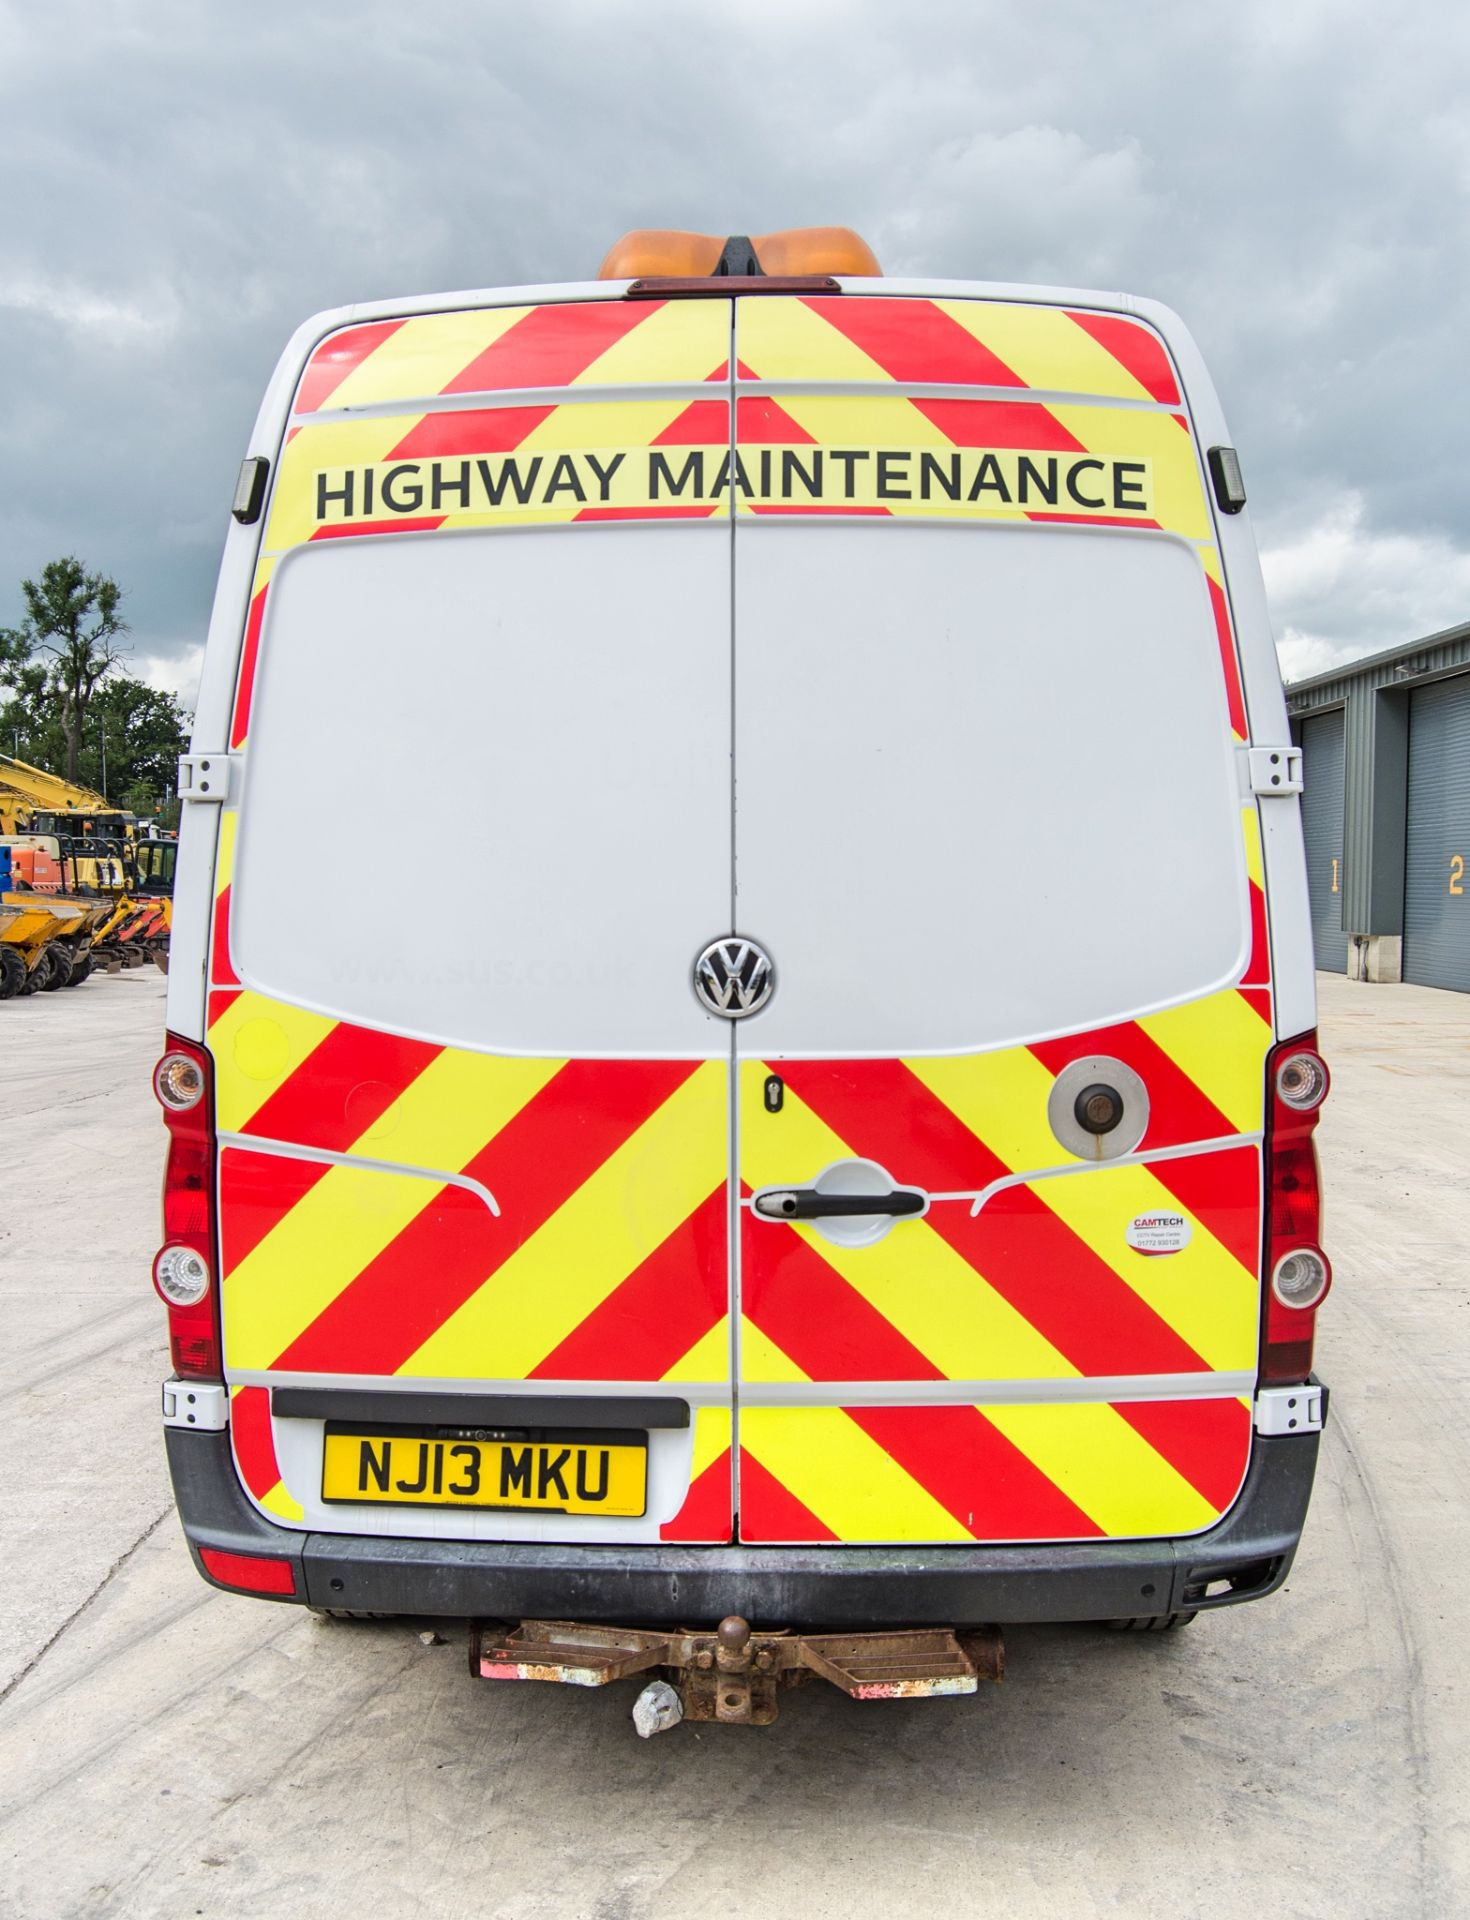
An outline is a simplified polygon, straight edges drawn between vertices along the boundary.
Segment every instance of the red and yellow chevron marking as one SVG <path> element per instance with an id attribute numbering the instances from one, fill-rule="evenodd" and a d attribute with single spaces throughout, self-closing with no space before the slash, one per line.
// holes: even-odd
<path id="1" fill-rule="evenodd" d="M 730 318 L 727 303 L 611 301 L 528 308 L 495 308 L 413 317 L 388 329 L 356 328 L 323 343 L 306 370 L 297 400 L 297 426 L 284 447 L 263 546 L 274 554 L 313 538 L 454 527 L 567 523 L 582 519 L 720 512 L 718 499 L 690 500 L 666 483 L 651 451 L 698 437 L 729 448 L 728 407 L 723 400 L 694 401 L 676 389 L 703 382 L 728 358 Z M 522 405 L 455 406 L 458 397 L 516 392 L 539 396 Z M 607 400 L 600 391 L 622 387 L 673 388 L 667 396 Z"/>
<path id="2" fill-rule="evenodd" d="M 1056 521 L 1161 528 L 1200 542 L 1211 532 L 1194 449 L 1167 414 L 1098 407 L 964 399 L 931 400 L 900 395 L 786 394 L 764 402 L 757 432 L 745 404 L 737 402 L 737 510 L 743 513 L 865 513 L 1017 522 Z"/>
<path id="3" fill-rule="evenodd" d="M 232 750 L 238 750 L 247 738 L 261 634 L 264 621 L 268 585 L 275 566 L 275 556 L 266 556 L 258 561 L 253 579 L 242 644 L 231 725 L 230 741 Z"/>
<path id="4" fill-rule="evenodd" d="M 719 1382 L 728 1378 L 726 1219 L 726 1072 L 723 1063 L 523 1060 L 439 1048 L 307 1013 L 241 990 L 210 1028 L 220 1131 L 236 1137 L 221 1150 L 221 1259 L 225 1356 L 231 1372 L 352 1373 L 462 1379 L 556 1378 Z M 347 1164 L 299 1155 L 342 1154 Z"/>
<path id="5" fill-rule="evenodd" d="M 761 1221 L 746 1210 L 743 1268 L 744 1311 L 818 1379 L 1054 1379 L 1203 1371 L 1248 1371 L 1254 1366 L 1258 1336 L 1259 1153 L 1253 1141 L 1235 1146 L 1148 1165 L 1117 1163 L 1026 1180 L 993 1193 L 975 1213 L 968 1198 L 935 1201 L 928 1215 L 866 1247 L 839 1247 L 808 1226 Z M 900 1183 L 942 1193 L 980 1192 L 999 1179 L 1072 1162 L 1052 1137 L 1044 1105 L 1055 1075 L 1028 1049 L 996 1054 L 905 1062 L 748 1062 L 742 1067 L 741 1176 L 751 1189 L 808 1179 L 828 1164 L 856 1157 L 876 1159 Z M 1159 1211 L 1184 1214 L 1193 1232 L 1183 1251 L 1159 1260 L 1127 1246 L 1125 1231 L 1135 1217 Z M 787 1087 L 782 1111 L 772 1115 L 757 1098 L 769 1071 L 780 1071 Z"/>
<path id="6" fill-rule="evenodd" d="M 207 1036 L 214 1062 L 218 1131 L 263 1146 L 225 1145 L 220 1166 L 222 1295 L 226 1359 L 231 1370 L 706 1383 L 728 1381 L 727 1090 L 724 1064 L 523 1060 L 440 1047 L 321 1015 L 241 988 L 229 954 L 229 908 L 238 815 L 224 808 L 218 845 Z M 379 1164 L 341 1165 L 303 1152 Z"/>
<path id="7" fill-rule="evenodd" d="M 1231 614 L 1225 589 L 1219 552 L 1214 545 L 1202 544 L 1199 549 L 1208 583 L 1229 707 L 1231 729 L 1237 740 L 1244 740 L 1249 734 L 1243 687 Z"/>
<path id="8" fill-rule="evenodd" d="M 515 307 L 490 307 L 424 315 L 344 330 L 328 337 L 312 354 L 293 407 L 298 420 L 326 409 L 341 411 L 451 395 L 704 381 L 729 362 L 730 314 L 727 302 L 610 300 Z"/>
<path id="9" fill-rule="evenodd" d="M 1268 1025 L 1272 1018 L 1270 1002 L 1271 959 L 1265 897 L 1264 865 L 1258 806 L 1253 803 L 1242 808 L 1242 826 L 1245 850 L 1251 930 L 1249 958 L 1241 982 L 1242 995 Z"/>
<path id="10" fill-rule="evenodd" d="M 997 1404 L 921 1407 L 745 1406 L 740 1415 L 740 1538 L 751 1543 L 953 1543 L 1164 1536 L 1202 1532 L 1229 1509 L 1243 1477 L 1250 1441 L 1250 1408 L 1237 1398 L 1132 1403 Z M 781 1358 L 773 1349 L 761 1357 L 766 1371 L 776 1371 Z M 1187 1473 L 1171 1462 L 1187 1459 Z"/>
<path id="11" fill-rule="evenodd" d="M 1197 454 L 1163 344 L 1148 326 L 1126 317 L 1002 302 L 848 297 L 739 302 L 737 381 L 958 387 L 978 394 L 741 395 L 733 423 L 726 399 L 690 399 L 687 388 L 730 379 L 731 301 L 589 302 L 425 315 L 345 329 L 321 344 L 304 373 L 282 455 L 244 633 L 232 744 L 244 742 L 266 608 L 269 561 L 306 540 L 396 532 L 742 513 L 827 513 L 1066 521 L 1163 527 L 1199 545 L 1209 578 L 1233 728 L 1246 735 L 1239 671 Z M 637 386 L 640 398 L 616 398 L 617 388 Z"/>
<path id="12" fill-rule="evenodd" d="M 799 383 L 805 381 L 952 385 L 1092 396 L 1177 407 L 1182 402 L 1164 344 L 1148 325 L 1128 318 L 1031 304 L 986 300 L 842 295 L 740 302 L 737 320 L 741 378 Z"/>
<path id="13" fill-rule="evenodd" d="M 233 962 L 230 944 L 230 912 L 238 820 L 238 810 L 229 806 L 221 808 L 216 848 L 208 975 L 207 1022 L 211 1024 L 227 1010 L 240 992 L 240 981 Z"/>
<path id="14" fill-rule="evenodd" d="M 1248 734 L 1241 676 L 1199 458 L 1173 372 L 1163 343 L 1149 326 L 1126 317 L 1015 303 L 845 296 L 739 302 L 736 438 L 740 462 L 737 510 L 743 513 L 851 513 L 1013 521 L 1073 521 L 1165 529 L 1195 543 L 1207 576 L 1232 729 L 1239 740 Z M 778 385 L 987 388 L 985 398 L 898 392 L 741 394 L 745 380 Z"/>
<path id="15" fill-rule="evenodd" d="M 742 1210 L 742 1386 L 830 1382 L 840 1404 L 840 1382 L 1066 1381 L 1254 1371 L 1259 1333 L 1260 1133 L 1269 1026 L 1247 992 L 1237 990 L 1100 1031 L 986 1054 L 905 1060 L 747 1062 L 742 1066 L 740 1168 L 744 1190 L 805 1181 L 840 1159 L 876 1159 L 899 1183 L 953 1196 L 868 1247 L 837 1246 L 810 1226 L 768 1222 Z M 1236 1400 L 1205 1396 L 1187 1401 L 1052 1402 L 984 1409 L 749 1408 L 741 1410 L 741 1537 L 813 1540 L 1084 1537 L 1087 1533 L 1196 1531 L 1226 1507 L 1245 1472 L 1251 1429 Z M 1074 1058 L 1110 1054 L 1136 1069 L 1151 1092 L 1144 1152 L 1202 1145 L 1171 1160 L 1084 1167 L 1057 1144 L 1045 1111 L 1054 1078 Z M 956 1447 L 961 1458 L 1001 1457 L 1007 1504 L 971 1509 L 983 1496 L 958 1470 L 951 1484 L 971 1505 L 938 1520 L 933 1472 Z M 1181 1213 L 1192 1230 L 1187 1247 L 1154 1259 L 1127 1245 L 1126 1227 L 1139 1214 Z M 1108 1459 L 1133 1477 L 1112 1502 L 1078 1494 L 1089 1459 Z M 769 1071 L 785 1080 L 784 1106 L 772 1115 L 761 1094 Z M 860 1496 L 847 1487 L 859 1461 L 866 1461 Z M 1076 1512 L 1062 1525 L 1058 1489 Z M 1153 1518 L 1137 1525 L 1136 1495 Z M 873 1463 L 892 1438 L 888 1464 Z"/>
<path id="16" fill-rule="evenodd" d="M 660 1526 L 660 1539 L 692 1543 L 718 1543 L 730 1541 L 733 1529 L 732 1440 L 732 1415 L 728 1409 L 703 1407 L 695 1410 L 692 1460 L 688 1493 L 678 1513 Z"/>
<path id="17" fill-rule="evenodd" d="M 730 431 L 728 400 L 691 397 L 687 389 L 729 376 L 729 303 L 605 301 L 426 315 L 344 329 L 319 345 L 303 374 L 281 456 L 242 639 L 231 740 L 236 749 L 246 741 L 272 570 L 280 554 L 310 539 L 483 526 L 553 524 L 630 517 L 707 518 L 729 510 L 728 496 L 714 489 L 721 460 L 729 461 Z M 690 446 L 709 448 L 708 472 L 697 493 L 684 475 Z M 671 389 L 622 400 L 605 396 L 619 388 Z M 514 391 L 529 395 L 525 405 L 504 404 L 496 397 Z M 486 407 L 465 406 L 464 396 L 486 395 Z"/>
<path id="18" fill-rule="evenodd" d="M 1233 1398 L 866 1407 L 841 1405 L 841 1382 L 1057 1381 L 1251 1370 L 1258 1312 L 1259 1162 L 1252 1140 L 1159 1162 L 1040 1178 L 1060 1157 L 1044 1115 L 1053 1075 L 1079 1053 L 1114 1053 L 1141 1072 L 1153 1099 L 1146 1151 L 1258 1133 L 1271 999 L 1258 816 L 1242 809 L 1253 945 L 1240 988 L 1090 1035 L 965 1058 L 780 1064 L 790 1092 L 779 1117 L 764 1113 L 759 1063 L 744 1070 L 741 1174 L 756 1186 L 858 1154 L 934 1191 L 970 1195 L 1019 1174 L 980 1207 L 949 1199 L 873 1248 L 840 1250 L 810 1231 L 744 1220 L 743 1377 L 752 1388 L 831 1385 L 834 1403 L 746 1407 L 740 1435 L 742 1530 L 746 1539 L 1028 1539 L 1194 1531 L 1229 1505 L 1249 1451 L 1249 1415 Z M 743 303 L 732 412 L 729 303 L 604 303 L 424 316 L 343 330 L 312 356 L 284 448 L 243 635 L 232 743 L 245 741 L 276 557 L 304 541 L 387 532 L 783 510 L 1114 522 L 1181 534 L 1202 555 L 1233 730 L 1247 726 L 1230 614 L 1194 445 L 1167 355 L 1151 330 L 1127 318 L 1005 303 L 848 299 Z M 242 988 L 228 949 L 235 815 L 222 816 L 208 1014 L 222 1133 L 222 1285 L 227 1359 L 236 1374 L 346 1373 L 426 1378 L 728 1382 L 727 1092 L 723 1064 L 509 1060 L 426 1045 L 276 1003 Z M 731 1412 L 698 1410 L 690 1491 L 664 1538 L 724 1540 L 731 1529 Z M 282 1499 L 262 1386 L 236 1395 L 240 1470 L 262 1503 Z M 1193 1236 L 1181 1254 L 1148 1260 L 1125 1245 L 1127 1220 L 1161 1208 L 1185 1214 Z"/>
<path id="19" fill-rule="evenodd" d="M 232 1389 L 230 1416 L 232 1446 L 241 1479 L 259 1506 L 276 1518 L 292 1523 L 303 1519 L 303 1509 L 283 1484 L 274 1445 L 269 1390 L 258 1386 L 238 1386 Z"/>
<path id="20" fill-rule="evenodd" d="M 680 418 L 691 404 L 677 398 L 640 400 L 582 399 L 543 409 L 496 408 L 472 412 L 354 416 L 301 431 L 285 449 L 265 538 L 275 552 L 315 539 L 424 531 L 558 524 L 624 518 L 706 518 L 728 511 L 728 481 L 720 485 L 721 463 L 728 467 L 728 438 L 690 448 Z M 726 402 L 692 403 L 721 417 L 698 423 L 702 433 L 725 425 Z"/>
<path id="21" fill-rule="evenodd" d="M 232 1370 L 509 1378 L 720 1381 L 727 1377 L 723 1067 L 496 1060 L 336 1022 L 237 988 L 215 991 L 212 1029 L 221 1129 L 241 1137 L 432 1170 L 432 1177 L 227 1146 L 222 1157 L 222 1253 L 227 1353 Z M 812 1233 L 745 1218 L 745 1381 L 1080 1379 L 1250 1368 L 1254 1362 L 1259 1194 L 1257 1151 L 1249 1141 L 1228 1150 L 1009 1186 L 973 1215 L 967 1201 L 946 1201 L 875 1248 L 840 1251 Z M 743 1164 L 752 1185 L 860 1154 L 935 1192 L 962 1193 L 1061 1159 L 1044 1117 L 1052 1076 L 1079 1053 L 1112 1052 L 1143 1074 L 1153 1100 L 1145 1149 L 1185 1145 L 1258 1129 L 1266 1027 L 1243 995 L 1219 997 L 1089 1035 L 955 1061 L 780 1062 L 789 1092 L 780 1117 L 764 1112 L 761 1062 L 745 1068 Z M 1192 1485 L 1241 1430 L 1215 1400 L 1166 1423 L 1153 1402 L 1123 1403 L 1114 1411 Z M 729 1461 L 707 1433 L 696 1450 L 696 1483 L 668 1538 L 726 1537 Z M 1163 1206 L 1185 1212 L 1197 1231 L 1184 1254 L 1150 1261 L 1123 1245 L 1126 1220 Z M 664 1188 L 644 1219 L 628 1226 L 626 1168 L 638 1163 Z M 770 1451 L 742 1482 L 778 1501 L 780 1455 Z M 477 1193 L 441 1178 L 448 1171 L 487 1187 L 504 1208 L 498 1222 Z M 1258 1033 L 1252 1072 L 1229 1022 Z"/>

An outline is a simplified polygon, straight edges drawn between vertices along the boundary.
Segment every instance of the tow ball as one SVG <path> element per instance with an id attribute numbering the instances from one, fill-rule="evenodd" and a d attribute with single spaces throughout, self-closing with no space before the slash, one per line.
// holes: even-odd
<path id="1" fill-rule="evenodd" d="M 744 1618 L 732 1614 L 712 1630 L 651 1630 L 560 1621 L 476 1622 L 470 1628 L 470 1671 L 487 1680 L 539 1680 L 594 1688 L 644 1672 L 651 1677 L 633 1712 L 642 1734 L 664 1730 L 684 1719 L 761 1726 L 777 1719 L 780 1692 L 820 1677 L 857 1700 L 920 1698 L 973 1693 L 983 1681 L 999 1681 L 1003 1674 L 1003 1635 L 995 1625 L 965 1630 L 938 1628 L 851 1634 L 803 1634 L 784 1629 L 754 1631 Z"/>

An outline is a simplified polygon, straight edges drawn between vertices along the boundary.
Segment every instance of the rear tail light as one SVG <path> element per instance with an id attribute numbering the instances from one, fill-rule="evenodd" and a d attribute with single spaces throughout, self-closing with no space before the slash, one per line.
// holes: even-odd
<path id="1" fill-rule="evenodd" d="M 184 1112 L 198 1105 L 205 1092 L 205 1075 L 194 1056 L 181 1050 L 171 1050 L 163 1056 L 154 1070 L 153 1083 L 155 1094 L 162 1106 L 169 1112 Z"/>
<path id="2" fill-rule="evenodd" d="M 208 1575 L 219 1584 L 250 1593 L 291 1596 L 296 1592 L 294 1570 L 291 1561 L 278 1557 L 235 1553 L 202 1546 L 199 1550 L 200 1559 Z"/>
<path id="3" fill-rule="evenodd" d="M 1321 1105 L 1329 1089 L 1330 1079 L 1325 1062 L 1314 1050 L 1293 1045 L 1280 1056 L 1274 1068 L 1274 1088 L 1277 1097 L 1296 1113 L 1312 1112 Z"/>
<path id="4" fill-rule="evenodd" d="M 200 1253 L 184 1245 L 170 1244 L 159 1253 L 154 1262 L 154 1284 L 166 1305 L 177 1307 L 196 1306 L 205 1299 L 212 1281 L 208 1263 Z"/>
<path id="5" fill-rule="evenodd" d="M 168 1309 L 171 1354 L 175 1373 L 184 1378 L 212 1378 L 220 1375 L 220 1352 L 214 1188 L 215 1150 L 210 1056 L 203 1048 L 170 1034 L 167 1051 L 154 1072 L 154 1090 L 163 1109 L 169 1138 L 163 1193 L 164 1245 L 154 1262 L 153 1283 Z"/>
<path id="6" fill-rule="evenodd" d="M 1282 1257 L 1276 1264 L 1271 1277 L 1272 1291 L 1283 1306 L 1300 1309 L 1314 1308 L 1324 1297 L 1330 1284 L 1330 1274 L 1324 1257 L 1312 1248 L 1298 1248 Z"/>
<path id="7" fill-rule="evenodd" d="M 1316 1034 L 1307 1034 L 1272 1049 L 1267 1070 L 1268 1101 L 1265 1143 L 1266 1199 L 1265 1268 L 1270 1277 L 1265 1297 L 1261 1371 L 1262 1384 L 1286 1385 L 1304 1382 L 1311 1371 L 1316 1312 L 1331 1284 L 1331 1268 L 1320 1246 L 1321 1200 L 1317 1157 L 1313 1135 L 1329 1083 L 1327 1067 L 1316 1050 Z"/>

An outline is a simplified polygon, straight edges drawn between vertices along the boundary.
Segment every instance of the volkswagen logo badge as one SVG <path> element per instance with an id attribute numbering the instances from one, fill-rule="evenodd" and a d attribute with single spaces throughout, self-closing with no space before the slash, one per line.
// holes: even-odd
<path id="1" fill-rule="evenodd" d="M 693 985 L 699 1001 L 708 1012 L 729 1020 L 743 1019 L 760 1011 L 769 1002 L 776 985 L 775 968 L 769 956 L 759 944 L 738 935 L 713 940 L 699 954 L 693 967 Z"/>

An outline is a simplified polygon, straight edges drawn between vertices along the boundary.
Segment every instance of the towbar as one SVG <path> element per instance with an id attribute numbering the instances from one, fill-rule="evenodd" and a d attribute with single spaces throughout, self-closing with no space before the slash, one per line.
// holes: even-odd
<path id="1" fill-rule="evenodd" d="M 1003 1635 L 996 1625 L 961 1631 L 933 1628 L 871 1633 L 796 1634 L 784 1629 L 754 1631 L 742 1617 L 731 1615 L 714 1630 L 666 1632 L 562 1621 L 472 1622 L 469 1645 L 470 1673 L 487 1680 L 538 1680 L 595 1688 L 639 1673 L 660 1674 L 677 1690 L 683 1719 L 766 1726 L 777 1718 L 779 1692 L 818 1676 L 858 1700 L 921 1698 L 974 1693 L 981 1681 L 999 1682 L 1003 1675 Z"/>

